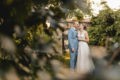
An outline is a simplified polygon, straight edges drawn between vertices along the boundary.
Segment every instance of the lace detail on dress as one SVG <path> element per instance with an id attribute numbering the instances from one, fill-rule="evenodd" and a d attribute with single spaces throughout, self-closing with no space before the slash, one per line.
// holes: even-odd
<path id="1" fill-rule="evenodd" d="M 78 31 L 78 39 L 80 39 L 84 40 L 85 38 L 85 31 L 82 32 Z"/>

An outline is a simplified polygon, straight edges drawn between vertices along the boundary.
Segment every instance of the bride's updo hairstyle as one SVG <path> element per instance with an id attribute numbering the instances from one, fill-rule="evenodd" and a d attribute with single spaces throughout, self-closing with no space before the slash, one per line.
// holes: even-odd
<path id="1" fill-rule="evenodd" d="M 87 30 L 87 24 L 83 22 L 81 22 L 79 23 L 83 25 L 83 29 L 86 30 Z"/>
<path id="2" fill-rule="evenodd" d="M 85 30 L 87 30 L 87 24 L 83 23 L 84 29 Z"/>

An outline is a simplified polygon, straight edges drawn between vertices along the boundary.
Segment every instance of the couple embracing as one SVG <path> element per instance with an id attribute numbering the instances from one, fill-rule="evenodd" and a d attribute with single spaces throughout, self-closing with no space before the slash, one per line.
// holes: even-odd
<path id="1" fill-rule="evenodd" d="M 68 32 L 68 40 L 69 46 L 68 44 L 70 51 L 70 67 L 73 71 L 74 70 L 79 73 L 85 73 L 85 74 L 90 72 L 93 71 L 94 67 L 93 61 L 92 60 L 90 54 L 89 46 L 88 46 L 87 42 L 89 42 L 89 39 L 87 31 L 84 29 L 85 27 L 83 23 L 81 23 L 79 24 L 76 20 L 71 27 Z"/>

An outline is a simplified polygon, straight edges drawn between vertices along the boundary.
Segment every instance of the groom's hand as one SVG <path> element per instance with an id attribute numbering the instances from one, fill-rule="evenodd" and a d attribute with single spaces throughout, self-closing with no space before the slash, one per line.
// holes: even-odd
<path id="1" fill-rule="evenodd" d="M 74 50 L 76 49 L 72 48 L 72 52 L 76 51 Z"/>

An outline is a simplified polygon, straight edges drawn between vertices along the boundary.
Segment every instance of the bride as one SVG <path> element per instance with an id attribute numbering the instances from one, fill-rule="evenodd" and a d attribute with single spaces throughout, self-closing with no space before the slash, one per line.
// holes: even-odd
<path id="1" fill-rule="evenodd" d="M 86 74 L 90 72 L 94 69 L 94 65 L 92 60 L 90 54 L 89 46 L 88 46 L 87 42 L 89 42 L 89 39 L 87 31 L 86 32 L 84 24 L 80 23 L 80 24 L 77 37 L 78 37 L 78 42 L 79 40 L 78 47 L 78 51 L 77 60 L 76 67 L 76 71 L 80 73 Z"/>

